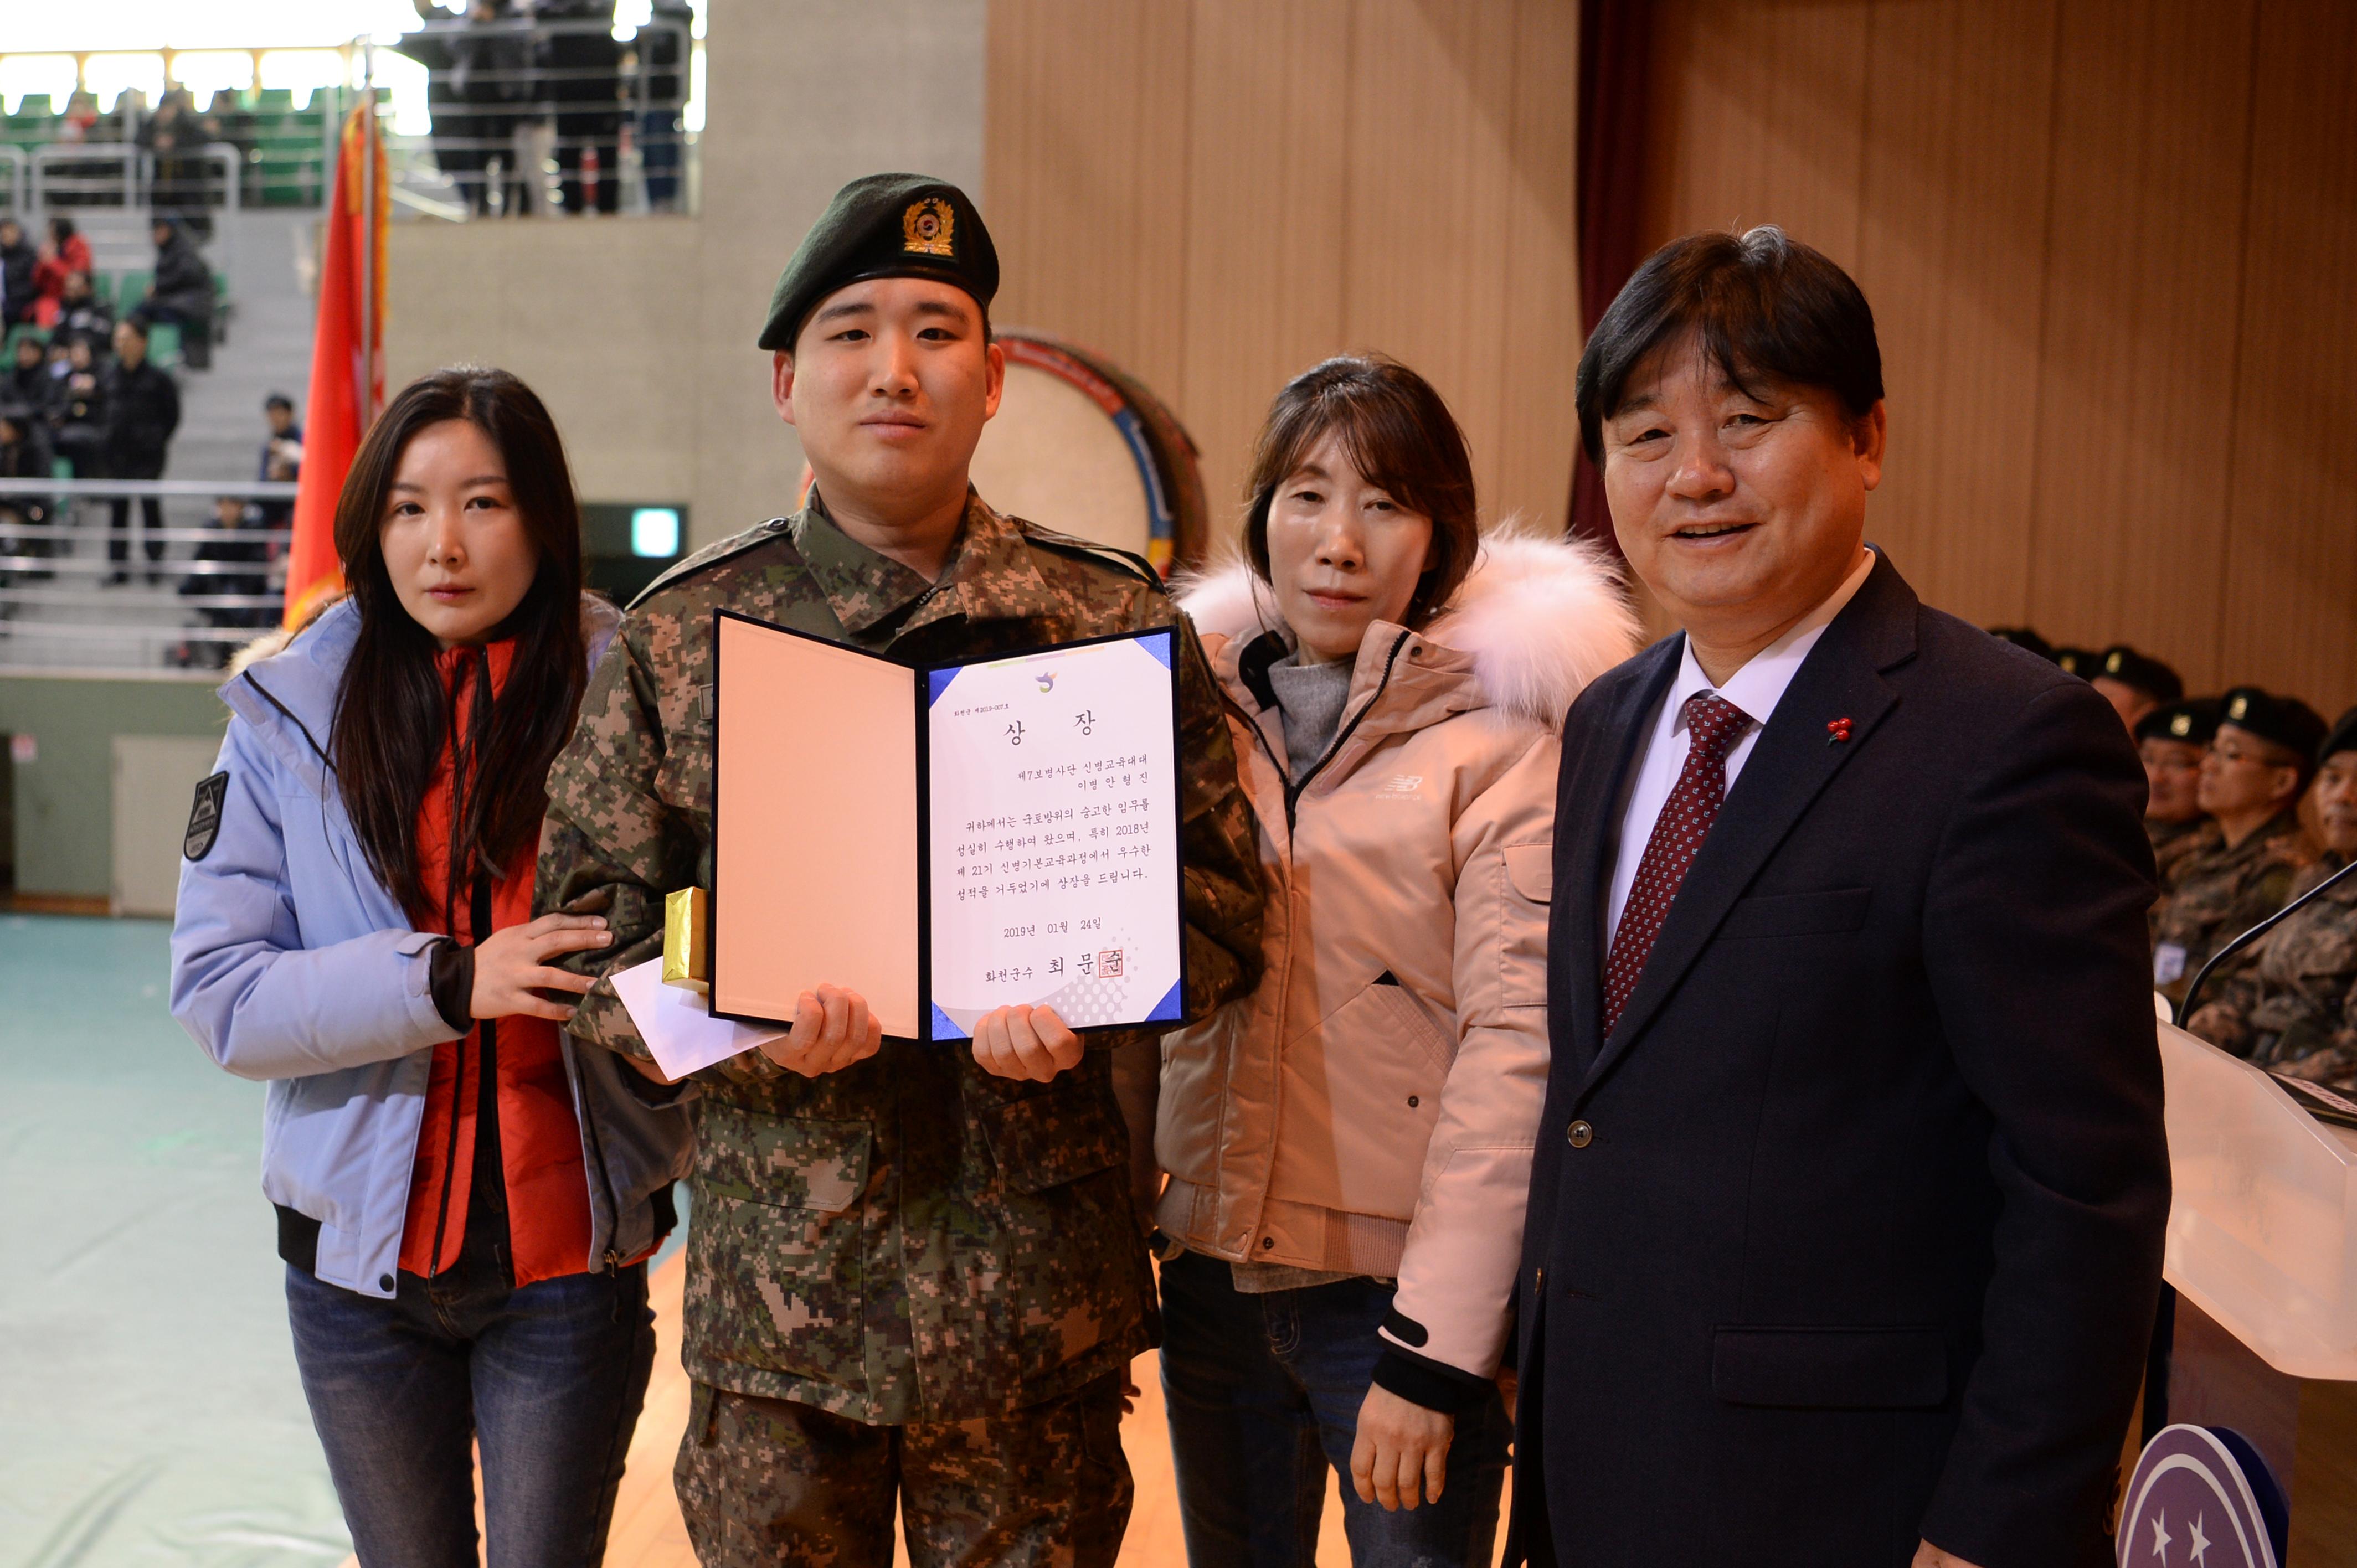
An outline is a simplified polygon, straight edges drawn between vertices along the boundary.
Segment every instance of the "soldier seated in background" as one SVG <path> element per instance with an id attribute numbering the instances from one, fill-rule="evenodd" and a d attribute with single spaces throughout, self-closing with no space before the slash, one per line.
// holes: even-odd
<path id="1" fill-rule="evenodd" d="M 2178 862 L 2198 848 L 2216 847 L 2215 829 L 2206 838 L 2202 830 L 2207 822 L 2198 800 L 2199 769 L 2218 727 L 2221 703 L 2215 698 L 2198 698 L 2155 709 L 2137 721 L 2133 730 L 2148 780 L 2148 802 L 2145 819 L 2163 890 L 2169 886 Z M 2156 929 L 2167 897 L 2166 890 L 2151 914 Z"/>
<path id="2" fill-rule="evenodd" d="M 705 1568 L 790 1563 L 888 1568 L 897 1505 L 914 1563 L 1111 1565 L 1132 1499 L 1118 1430 L 1128 1364 L 1152 1342 L 1153 1287 L 1114 1076 L 1116 1053 L 1152 1079 L 1161 1029 L 1079 1040 L 1048 1008 L 1001 1008 L 977 1022 L 973 1047 L 883 1039 L 863 997 L 829 984 L 804 995 L 788 1037 L 693 1075 L 697 1125 L 683 1359 L 695 1389 L 675 1475 L 686 1527 Z M 773 401 L 800 435 L 817 484 L 803 509 L 696 553 L 641 595 L 587 691 L 578 728 L 551 774 L 538 906 L 607 918 L 615 937 L 607 973 L 661 952 L 666 894 L 713 881 L 713 612 L 723 607 L 916 664 L 1159 626 L 1178 627 L 1188 1018 L 1254 988 L 1261 947 L 1255 835 L 1217 689 L 1199 642 L 1145 563 L 997 514 L 970 486 L 969 463 L 1005 378 L 986 317 L 998 263 L 978 213 L 956 187 L 895 174 L 857 180 L 838 194 L 780 278 L 759 347 L 773 352 Z M 610 981 L 598 981 L 568 1027 L 582 1041 L 653 1066 Z M 869 768 L 849 736 L 811 735 L 809 767 Z"/>
<path id="3" fill-rule="evenodd" d="M 2165 907 L 2156 927 L 2154 983 L 2171 1002 L 2179 1002 L 2203 964 L 2226 942 L 2283 907 L 2297 874 L 2316 859 L 2316 847 L 2296 816 L 2296 806 L 2309 777 L 2327 726 L 2319 715 L 2300 700 L 2244 685 L 2224 693 L 2218 730 L 2199 770 L 2196 800 L 2210 820 L 2202 843 L 2176 862 L 2174 874 L 2162 889 Z"/>
<path id="4" fill-rule="evenodd" d="M 2133 735 L 2143 717 L 2166 704 L 2179 703 L 2183 697 L 2183 682 L 2175 669 L 2123 643 L 2105 650 L 2091 678 L 2092 684 L 2113 706 Z"/>
<path id="5" fill-rule="evenodd" d="M 2264 1067 L 2346 1089 L 2357 1088 L 2357 876 L 2325 892 L 2236 956 L 2222 980 L 2213 977 L 2215 1001 L 2203 1003 L 2191 1020 L 2191 1031 Z M 2294 897 L 2357 858 L 2357 708 L 2342 714 L 2321 747 L 2313 797 L 2325 854 L 2295 882 Z"/>

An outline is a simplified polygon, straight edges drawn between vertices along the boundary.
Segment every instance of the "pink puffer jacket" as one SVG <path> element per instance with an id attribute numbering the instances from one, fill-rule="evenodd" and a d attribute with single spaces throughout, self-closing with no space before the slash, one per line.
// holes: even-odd
<path id="1" fill-rule="evenodd" d="M 1545 940 L 1560 719 L 1582 685 L 1633 651 L 1636 626 L 1612 573 L 1596 552 L 1566 541 L 1493 538 L 1448 609 L 1419 634 L 1378 622 L 1363 639 L 1335 746 L 1289 800 L 1281 714 L 1261 672 L 1282 651 L 1273 598 L 1240 564 L 1182 588 L 1178 601 L 1195 621 L 1228 700 L 1243 780 L 1261 822 L 1266 972 L 1255 993 L 1164 1040 L 1155 1153 L 1170 1179 L 1156 1210 L 1163 1232 L 1202 1254 L 1399 1279 L 1389 1338 L 1415 1356 L 1485 1380 L 1499 1362 L 1547 1069 Z"/>

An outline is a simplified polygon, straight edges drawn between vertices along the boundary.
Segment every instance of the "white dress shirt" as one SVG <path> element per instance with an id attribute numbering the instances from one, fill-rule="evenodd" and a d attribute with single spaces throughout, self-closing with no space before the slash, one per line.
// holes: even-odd
<path id="1" fill-rule="evenodd" d="M 1608 902 L 1605 940 L 1608 953 L 1657 820 L 1683 771 L 1692 742 L 1684 705 L 1697 693 L 1714 692 L 1752 720 L 1729 749 L 1725 766 L 1725 789 L 1729 791 L 1779 702 L 1828 625 L 1848 603 L 1868 577 L 1876 557 L 1869 547 L 1848 576 L 1810 613 L 1748 661 L 1722 685 L 1714 685 L 1699 666 L 1689 637 L 1684 642 L 1678 671 L 1652 724 L 1650 737 L 1640 758 L 1621 825 Z"/>

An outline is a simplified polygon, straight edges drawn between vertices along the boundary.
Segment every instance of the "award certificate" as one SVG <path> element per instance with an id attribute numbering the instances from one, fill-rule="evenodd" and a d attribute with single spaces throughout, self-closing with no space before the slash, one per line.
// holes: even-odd
<path id="1" fill-rule="evenodd" d="M 726 611 L 716 615 L 715 769 L 711 1015 L 757 1025 L 791 1020 L 799 993 L 827 982 L 859 992 L 892 1036 L 920 1040 L 964 1039 L 983 1015 L 1004 1004 L 1048 1004 L 1075 1031 L 1176 1023 L 1184 993 L 1175 628 L 1154 628 L 985 659 L 917 668 Z"/>

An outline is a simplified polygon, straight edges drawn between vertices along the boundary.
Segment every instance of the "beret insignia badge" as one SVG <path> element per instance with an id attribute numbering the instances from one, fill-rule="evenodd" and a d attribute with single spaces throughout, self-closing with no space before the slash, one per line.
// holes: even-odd
<path id="1" fill-rule="evenodd" d="M 2247 697 L 2238 695 L 2231 705 L 2226 715 L 2229 720 L 2239 721 L 2247 715 L 2249 702 Z"/>
<path id="2" fill-rule="evenodd" d="M 953 257 L 954 209 L 948 201 L 939 197 L 928 197 L 910 204 L 903 213 L 904 253 Z"/>
<path id="3" fill-rule="evenodd" d="M 2115 675 L 2119 673 L 2124 662 L 2124 655 L 2118 650 L 2114 650 L 2107 658 L 2104 667 L 2106 672 Z"/>
<path id="4" fill-rule="evenodd" d="M 2169 725 L 2169 733 L 2176 737 L 2183 738 L 2190 736 L 2192 724 L 2191 714 L 2179 714 L 2171 718 Z"/>

